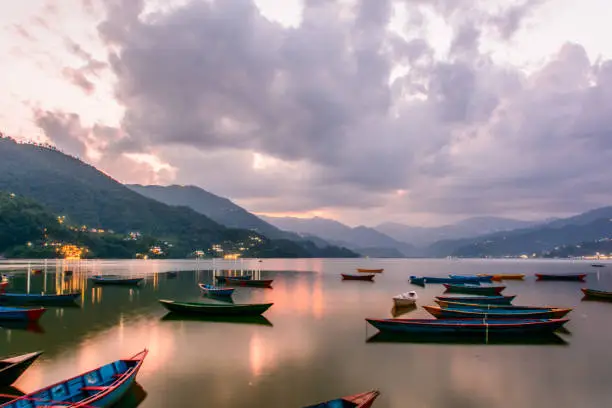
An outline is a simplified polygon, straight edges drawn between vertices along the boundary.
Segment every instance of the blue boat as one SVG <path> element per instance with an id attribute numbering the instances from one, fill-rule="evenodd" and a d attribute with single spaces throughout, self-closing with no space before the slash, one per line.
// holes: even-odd
<path id="1" fill-rule="evenodd" d="M 218 283 L 224 283 L 226 282 L 226 278 L 230 278 L 236 280 L 250 280 L 252 279 L 252 275 L 244 275 L 242 276 L 215 276 L 215 280 L 216 279 Z"/>
<path id="2" fill-rule="evenodd" d="M 497 296 L 452 296 L 442 295 L 435 298 L 441 301 L 454 302 L 468 303 L 475 304 L 493 304 L 510 305 L 516 296 L 516 295 L 505 296 L 501 295 Z"/>
<path id="3" fill-rule="evenodd" d="M 438 319 L 463 319 L 467 318 L 474 319 L 540 319 L 559 319 L 563 317 L 573 309 L 566 308 L 532 309 L 495 309 L 479 308 L 475 307 L 471 308 L 460 308 L 429 306 L 423 306 L 429 313 Z"/>
<path id="4" fill-rule="evenodd" d="M 235 289 L 233 288 L 223 288 L 212 285 L 207 284 L 197 283 L 204 295 L 213 296 L 227 297 L 232 296 Z"/>
<path id="5" fill-rule="evenodd" d="M 491 283 L 493 280 L 493 276 L 491 275 L 480 275 L 482 276 L 474 275 L 459 275 L 451 274 L 448 276 L 454 279 L 464 279 L 462 280 L 468 279 L 473 280 L 479 282 Z"/>
<path id="6" fill-rule="evenodd" d="M 303 408 L 370 408 L 373 404 L 376 399 L 380 394 L 379 390 L 374 390 L 369 392 L 363 393 L 336 399 L 309 406 Z"/>
<path id="7" fill-rule="evenodd" d="M 486 295 L 499 295 L 507 286 L 482 286 L 470 284 L 462 283 L 455 283 L 453 284 L 443 284 L 448 292 L 456 292 L 469 294 Z"/>
<path id="8" fill-rule="evenodd" d="M 0 294 L 0 302 L 18 304 L 56 305 L 61 304 L 68 304 L 73 303 L 81 296 L 81 292 L 76 292 L 64 294 L 50 294 L 42 293 L 38 294 L 5 292 Z"/>
<path id="9" fill-rule="evenodd" d="M 71 407 L 109 407 L 115 404 L 130 388 L 134 382 L 137 374 L 149 350 L 145 350 L 128 359 L 118 360 L 72 378 L 41 389 L 17 398 L 1 405 L 2 408 Z"/>
<path id="10" fill-rule="evenodd" d="M 480 334 L 484 335 L 495 334 L 523 334 L 550 333 L 562 327 L 570 319 L 519 319 L 515 320 L 505 319 L 498 320 L 482 319 L 445 319 L 441 320 L 423 319 L 367 319 L 365 320 L 381 332 L 402 333 L 406 334 L 415 333 L 421 334 L 425 333 L 434 334 L 446 333 L 459 334 Z"/>
<path id="11" fill-rule="evenodd" d="M 456 278 L 448 277 L 430 277 L 426 276 L 422 277 L 412 276 L 410 278 L 411 283 L 420 284 L 420 282 L 430 284 L 439 283 L 437 284 L 452 283 L 468 283 L 478 285 L 481 281 L 479 277 L 460 277 Z"/>
<path id="12" fill-rule="evenodd" d="M 34 322 L 39 320 L 41 316 L 45 313 L 46 309 L 44 307 L 32 308 L 3 307 L 0 306 L 0 320 L 7 321 L 27 321 Z"/>

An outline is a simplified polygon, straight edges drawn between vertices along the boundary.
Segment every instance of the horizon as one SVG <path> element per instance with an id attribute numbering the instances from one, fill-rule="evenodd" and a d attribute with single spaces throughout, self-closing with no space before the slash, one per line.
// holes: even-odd
<path id="1" fill-rule="evenodd" d="M 593 0 L 580 4 L 570 1 L 466 1 L 463 8 L 434 2 L 396 0 L 288 1 L 280 5 L 271 0 L 214 2 L 176 1 L 71 0 L 58 4 L 49 0 L 30 0 L 0 6 L 2 85 L 5 91 L 0 97 L 0 128 L 11 137 L 49 143 L 127 184 L 189 184 L 228 198 L 255 214 L 330 218 L 351 226 L 389 222 L 426 227 L 448 225 L 474 217 L 498 217 L 530 221 L 570 216 L 610 204 L 612 195 L 607 188 L 606 164 L 612 157 L 608 132 L 612 129 L 612 45 L 607 40 L 606 2 Z"/>

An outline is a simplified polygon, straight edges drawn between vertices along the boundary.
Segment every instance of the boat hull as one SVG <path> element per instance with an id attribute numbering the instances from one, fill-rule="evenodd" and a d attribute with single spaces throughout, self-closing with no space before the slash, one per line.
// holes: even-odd
<path id="1" fill-rule="evenodd" d="M 60 294 L 40 294 L 2 293 L 0 296 L 0 302 L 10 304 L 25 304 L 48 305 L 58 305 L 74 303 L 81 295 L 80 293 Z"/>
<path id="2" fill-rule="evenodd" d="M 415 305 L 416 303 L 416 299 L 405 298 L 393 298 L 394 303 L 395 307 L 401 308 L 402 307 L 410 307 Z"/>
<path id="3" fill-rule="evenodd" d="M 357 268 L 357 271 L 361 273 L 381 273 L 385 270 L 381 268 L 379 269 L 373 269 L 361 268 Z"/>
<path id="4" fill-rule="evenodd" d="M 532 309 L 520 310 L 471 308 L 473 309 L 461 308 L 444 308 L 433 306 L 423 306 L 430 314 L 438 319 L 510 319 L 514 320 L 521 319 L 558 319 L 562 318 L 572 310 L 570 309 L 558 309 L 538 310 Z"/>
<path id="5" fill-rule="evenodd" d="M 219 297 L 228 297 L 232 296 L 235 290 L 234 288 L 214 288 L 208 287 L 205 285 L 200 283 L 197 285 L 201 288 L 202 293 L 208 296 Z"/>
<path id="6" fill-rule="evenodd" d="M 421 277 L 411 276 L 410 279 L 411 283 L 420 284 L 426 283 L 427 284 L 453 284 L 468 283 L 477 285 L 481 282 L 480 278 L 474 277 L 426 277 L 428 276 Z"/>
<path id="7" fill-rule="evenodd" d="M 561 328 L 569 319 L 504 320 L 485 320 L 484 324 L 482 319 L 435 320 L 427 319 L 366 319 L 367 322 L 382 332 L 411 334 L 409 333 L 428 334 L 439 334 L 443 333 L 454 334 L 520 334 L 549 333 Z"/>
<path id="8" fill-rule="evenodd" d="M 484 275 L 476 275 L 479 276 L 491 276 L 493 281 L 512 280 L 524 280 L 525 276 L 525 274 L 500 274 L 486 275 L 482 274 Z"/>
<path id="9" fill-rule="evenodd" d="M 4 408 L 34 408 L 38 406 L 69 407 L 109 407 L 115 404 L 124 396 L 134 383 L 137 374 L 148 352 L 144 350 L 131 358 L 110 363 L 72 378 L 68 379 L 15 399 L 0 406 Z"/>
<path id="10" fill-rule="evenodd" d="M 251 280 L 253 276 L 249 275 L 245 275 L 247 276 L 238 276 L 228 277 L 235 280 Z M 225 283 L 228 276 L 215 276 L 215 279 L 220 283 Z"/>
<path id="11" fill-rule="evenodd" d="M 559 275 L 551 274 L 535 274 L 536 280 L 541 281 L 584 281 L 587 275 L 588 274 L 557 274 Z"/>
<path id="12" fill-rule="evenodd" d="M 351 280 L 368 281 L 372 281 L 375 276 L 375 274 L 361 275 L 341 274 L 342 280 Z"/>
<path id="13" fill-rule="evenodd" d="M 37 351 L 39 352 L 30 353 L 0 360 L 0 386 L 9 386 L 15 382 L 34 362 L 42 353 L 42 351 Z"/>
<path id="14" fill-rule="evenodd" d="M 449 277 L 453 279 L 464 280 L 472 280 L 476 282 L 481 282 L 488 283 L 492 282 L 493 276 L 491 275 L 483 275 L 485 274 L 477 275 L 460 275 L 450 274 Z"/>
<path id="15" fill-rule="evenodd" d="M 0 307 L 0 320 L 7 321 L 25 321 L 34 322 L 39 320 L 41 316 L 45 313 L 46 309 L 41 307 L 42 308 L 24 308 L 4 307 Z"/>
<path id="16" fill-rule="evenodd" d="M 251 279 L 249 280 L 245 280 L 230 278 L 226 278 L 226 282 L 233 285 L 237 286 L 246 287 L 263 287 L 268 288 L 272 286 L 273 280 L 255 280 Z"/>
<path id="17" fill-rule="evenodd" d="M 471 286 L 459 284 L 443 284 L 448 292 L 463 293 L 471 294 L 490 295 L 499 295 L 505 288 L 505 286 Z"/>
<path id="18" fill-rule="evenodd" d="M 167 310 L 174 313 L 207 316 L 253 316 L 260 315 L 269 309 L 274 303 L 256 304 L 213 304 L 178 302 L 167 300 L 158 300 Z"/>
<path id="19" fill-rule="evenodd" d="M 139 284 L 145 278 L 111 278 L 99 276 L 93 276 L 90 278 L 94 284 L 103 285 L 121 285 L 134 286 Z"/>
<path id="20" fill-rule="evenodd" d="M 466 309 L 478 308 L 488 310 L 546 310 L 557 309 L 553 307 L 531 306 L 523 306 L 507 305 L 483 304 L 469 303 L 446 301 L 436 299 L 435 301 L 440 307 L 445 308 L 468 308 Z"/>
<path id="21" fill-rule="evenodd" d="M 477 304 L 493 304 L 510 305 L 516 296 L 515 295 L 509 296 L 504 296 L 501 295 L 497 296 L 436 296 L 436 299 L 442 301 L 459 302 Z"/>
<path id="22" fill-rule="evenodd" d="M 345 407 L 358 408 L 371 408 L 376 398 L 380 395 L 380 391 L 374 390 L 369 392 L 363 393 L 328 401 L 313 405 L 308 406 L 303 408 L 341 408 Z M 352 404 L 348 406 L 346 403 Z"/>
<path id="23" fill-rule="evenodd" d="M 585 297 L 592 298 L 596 298 L 612 300 L 612 292 L 593 289 L 583 288 L 581 290 L 585 296 Z"/>

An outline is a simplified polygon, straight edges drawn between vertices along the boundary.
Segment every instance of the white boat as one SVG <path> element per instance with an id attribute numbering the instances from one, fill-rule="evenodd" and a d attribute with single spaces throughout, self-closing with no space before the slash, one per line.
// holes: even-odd
<path id="1" fill-rule="evenodd" d="M 396 307 L 402 307 L 415 305 L 418 298 L 417 294 L 415 291 L 411 291 L 393 297 L 393 300 Z"/>

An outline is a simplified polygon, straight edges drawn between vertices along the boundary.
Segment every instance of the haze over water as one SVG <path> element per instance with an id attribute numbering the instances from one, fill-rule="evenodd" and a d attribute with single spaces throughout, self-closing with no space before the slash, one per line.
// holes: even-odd
<path id="1" fill-rule="evenodd" d="M 261 278 L 274 278 L 273 289 L 237 288 L 234 302 L 275 302 L 263 319 L 245 323 L 234 323 L 169 318 L 157 299 L 210 301 L 200 295 L 197 282 L 213 282 L 213 261 L 95 261 L 49 266 L 46 274 L 31 275 L 30 291 L 83 290 L 80 308 L 50 308 L 35 328 L 0 328 L 0 356 L 43 349 L 45 353 L 14 386 L 26 393 L 116 359 L 130 356 L 147 347 L 151 350 L 138 377 L 141 407 L 297 407 L 377 388 L 383 393 L 374 408 L 607 407 L 612 406 L 609 378 L 612 365 L 610 316 L 612 303 L 582 301 L 581 286 L 612 288 L 611 267 L 594 269 L 587 262 L 504 260 L 265 260 L 261 262 L 214 262 L 215 269 L 261 269 Z M 365 325 L 364 317 L 392 318 L 392 296 L 412 289 L 419 293 L 419 305 L 433 304 L 432 299 L 444 290 L 439 284 L 422 288 L 408 284 L 408 276 L 511 272 L 529 274 L 525 282 L 508 281 L 504 294 L 517 294 L 515 305 L 550 305 L 575 308 L 564 332 L 554 344 L 444 344 L 366 341 L 378 331 Z M 100 272 L 147 276 L 139 288 L 93 286 L 86 276 Z M 568 282 L 535 282 L 532 275 L 537 272 L 589 272 L 588 284 Z M 384 273 L 376 276 L 375 283 L 340 281 L 340 272 L 353 272 L 356 267 L 383 267 Z M 9 290 L 24 291 L 28 285 L 25 272 L 17 272 Z M 420 307 L 400 317 L 430 317 Z M 16 270 L 27 264 L 0 263 L 0 269 Z M 61 276 L 62 268 L 76 271 L 71 279 Z M 182 271 L 172 280 L 165 271 Z"/>

